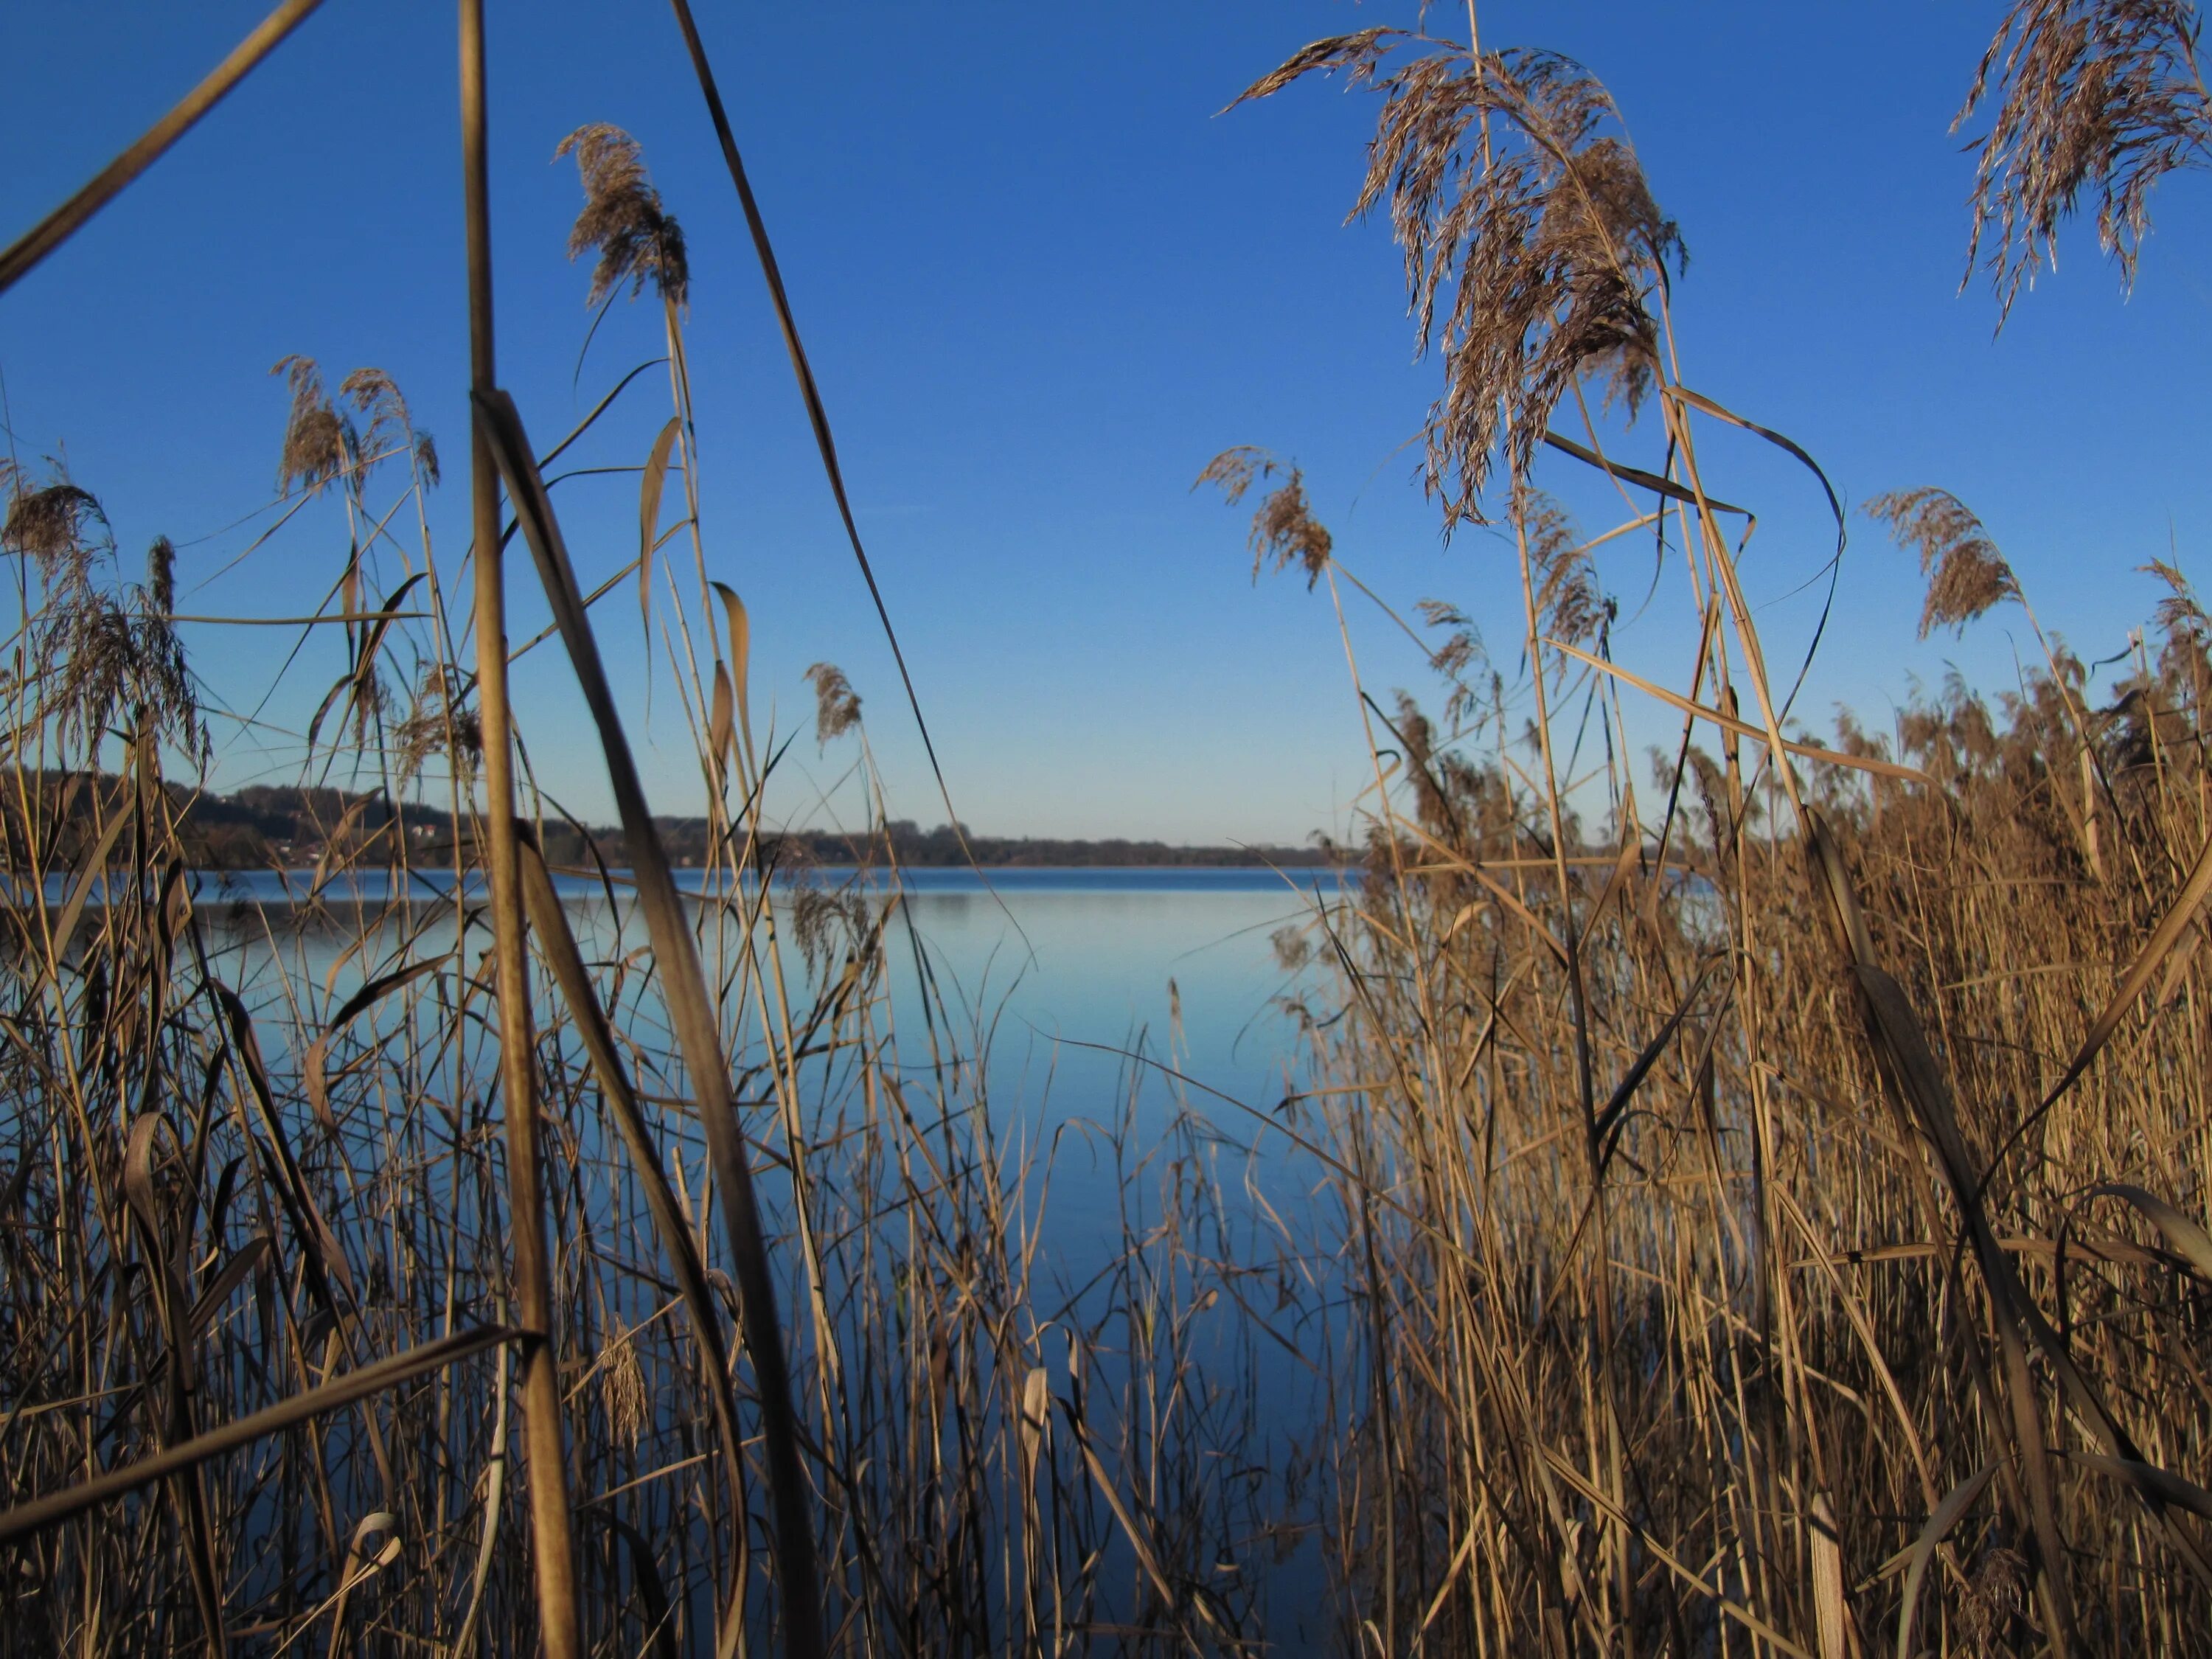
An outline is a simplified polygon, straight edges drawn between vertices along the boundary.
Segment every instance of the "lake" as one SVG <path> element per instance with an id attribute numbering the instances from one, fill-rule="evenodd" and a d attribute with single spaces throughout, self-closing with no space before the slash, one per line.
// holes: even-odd
<path id="1" fill-rule="evenodd" d="M 1042 1083 L 1059 1066 L 1052 1093 L 1068 1093 L 1073 1079 L 1121 1066 L 1123 1056 L 1097 1050 L 1143 1051 L 1201 1085 L 1261 1108 L 1281 1097 L 1293 1030 L 1276 1004 L 1299 982 L 1278 964 L 1272 937 L 1339 894 L 1340 878 L 1334 869 L 1243 867 L 910 869 L 901 873 L 904 913 L 927 951 L 939 986 L 970 1019 L 992 1029 L 994 1070 L 1006 1082 L 1024 1075 Z M 239 923 L 257 907 L 292 908 L 311 894 L 334 908 L 386 902 L 392 891 L 380 872 L 346 873 L 316 890 L 310 872 L 204 872 L 193 879 L 201 909 Z M 605 927 L 607 888 L 594 878 L 562 873 L 554 881 L 589 935 Z M 826 867 L 811 874 L 825 890 L 855 879 L 878 907 L 890 890 L 878 875 Z M 451 892 L 451 874 L 433 870 L 414 877 L 414 889 L 428 900 Z M 311 933 L 305 939 L 307 965 L 320 979 L 332 961 Z M 364 957 L 333 981 L 341 993 L 370 971 Z M 911 965 L 893 971 L 895 1000 L 914 989 Z M 702 872 L 678 871 L 679 890 L 702 892 Z M 890 961 L 908 962 L 907 951 L 892 948 Z M 621 908 L 623 876 L 612 877 Z"/>
<path id="2" fill-rule="evenodd" d="M 1044 1137 L 1069 1127 L 1127 1125 L 1133 1145 L 1149 1146 L 1187 1108 L 1234 1140 L 1247 1140 L 1295 1084 L 1297 1028 L 1281 1004 L 1312 981 L 1279 965 L 1273 937 L 1339 896 L 1342 877 L 1333 868 L 1224 867 L 913 869 L 900 872 L 901 912 L 886 928 L 884 956 L 892 1008 L 912 1011 L 921 991 L 915 944 L 953 1019 L 963 1051 L 986 1054 L 993 1120 Z M 203 872 L 194 878 L 197 903 L 228 941 L 217 959 L 251 1005 L 285 1024 L 286 983 L 322 986 L 332 1006 L 377 974 L 449 948 L 453 931 L 436 909 L 453 887 L 450 871 L 416 872 L 406 889 L 429 902 L 425 928 L 411 936 L 388 927 L 379 947 L 340 957 L 358 909 L 388 906 L 394 889 L 382 871 L 344 872 L 318 888 L 311 872 Z M 1055 1164 L 1054 1224 L 1066 1246 L 1116 1219 L 1121 1194 L 1087 1133 L 1062 1134 Z M 554 877 L 586 956 L 606 961 L 643 943 L 643 929 L 617 871 L 609 881 L 568 872 Z M 821 867 L 803 878 L 819 891 L 857 890 L 880 915 L 893 890 L 879 872 Z M 270 927 L 310 896 L 331 908 L 337 926 Z M 804 973 L 787 924 L 782 943 L 794 981 Z M 679 870 L 678 890 L 702 893 L 704 872 Z"/>
<path id="3" fill-rule="evenodd" d="M 1331 1627 L 1309 1447 L 1334 1404 L 1330 1357 L 1346 1346 L 1333 1230 L 1297 1225 L 1322 1171 L 1268 1127 L 1299 1079 L 1300 1026 L 1283 1002 L 1328 987 L 1280 965 L 1273 939 L 1341 894 L 1334 871 L 1090 869 L 908 872 L 900 887 L 830 868 L 774 890 L 781 964 L 801 1010 L 841 972 L 842 951 L 805 961 L 801 910 L 838 891 L 866 900 L 866 928 L 882 921 L 883 1019 L 900 1028 L 874 1077 L 911 1082 L 913 1109 L 927 1119 L 933 1057 L 955 1052 L 969 1063 L 949 1098 L 984 1104 L 998 1174 L 954 1199 L 933 1158 L 976 1170 L 977 1138 L 913 1127 L 892 1154 L 929 1164 L 892 1206 L 872 1210 L 866 1153 L 836 1135 L 842 1059 L 821 1044 L 792 1092 L 827 1113 L 825 1214 L 864 1221 L 828 1237 L 832 1336 L 863 1356 L 828 1419 L 890 1437 L 845 1449 L 884 1483 L 922 1446 L 883 1401 L 949 1361 L 925 1344 L 957 1334 L 973 1392 L 1003 1437 L 1027 1371 L 1055 1393 L 1063 1437 L 1075 1402 L 1115 1482 L 1203 1528 L 1164 1532 L 1206 1553 L 1182 1564 L 1284 1652 L 1317 1651 Z M 437 1279 L 387 1270 L 395 1226 L 421 1251 L 468 1251 L 502 1208 L 471 1148 L 490 1148 L 481 1079 L 495 1039 L 485 1018 L 444 1019 L 459 981 L 480 977 L 489 930 L 475 925 L 458 956 L 448 876 L 422 880 L 418 903 L 395 904 L 385 879 L 344 878 L 316 892 L 308 874 L 272 872 L 194 879 L 211 975 L 240 992 L 285 1103 L 281 1115 L 362 1283 L 405 1285 L 389 1317 L 419 1324 Z M 555 1227 L 562 1263 L 588 1287 L 563 1316 L 591 1328 L 650 1334 L 651 1448 L 691 1432 L 684 1345 L 611 1133 L 585 1085 L 548 1113 L 568 1225 Z M 668 1045 L 644 927 L 621 884 L 560 877 L 571 931 L 611 993 L 665 1163 L 692 1194 L 707 1177 L 697 1121 Z M 1075 1442 L 1058 1437 L 1048 1486 L 1071 1493 L 1059 1524 L 1087 1528 L 1067 1582 L 1099 1583 L 1101 1629 L 1143 1610 L 1150 1593 Z M 626 1492 L 637 1523 L 674 1553 L 690 1595 L 708 1582 L 686 1486 L 637 1483 L 667 1457 L 579 1431 L 580 1481 Z M 799 1371 L 821 1351 L 793 1231 L 793 1186 L 768 1161 L 781 1137 L 754 1083 L 763 1200 Z M 998 1180 L 1012 1210 L 1006 1255 L 962 1297 L 966 1228 Z M 305 1075 L 326 1063 L 344 1090 L 334 1115 L 308 1109 Z M 331 1477 L 363 1504 L 383 1495 L 365 1463 Z M 896 1521 L 912 1493 L 890 1484 L 869 1501 Z M 406 993 L 349 1007 L 356 989 L 394 979 Z M 1003 1563 L 976 1581 L 1009 1613 Z M 925 975 L 938 1012 L 927 1041 L 918 1030 Z M 539 1041 L 568 1044 L 553 1024 L 549 993 Z M 1004 1324 L 978 1324 L 984 1303 L 1009 1310 Z M 750 1017 L 732 996 L 726 1024 L 744 1030 Z M 483 1450 L 473 1441 L 450 1454 L 459 1468 Z M 695 1603 L 692 1628 L 711 1628 L 712 1605 Z M 910 1306 L 948 1324 L 906 1324 Z M 1018 1519 L 1012 1486 L 993 1502 Z M 1005 1458 L 975 1468 L 1011 1480 Z"/>

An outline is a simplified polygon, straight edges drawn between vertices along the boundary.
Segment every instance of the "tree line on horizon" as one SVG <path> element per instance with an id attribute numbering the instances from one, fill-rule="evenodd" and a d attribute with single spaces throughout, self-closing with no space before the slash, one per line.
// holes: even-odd
<path id="1" fill-rule="evenodd" d="M 448 858 L 458 844 L 472 845 L 471 818 L 423 804 L 327 786 L 255 784 L 225 793 L 165 780 L 161 787 L 186 863 L 198 869 L 236 872 L 304 866 L 332 854 L 360 865 Z M 983 867 L 1324 867 L 1346 862 L 1352 854 L 1318 834 L 1306 847 L 1236 843 L 1188 846 L 1152 839 L 981 836 L 966 825 L 924 828 L 912 819 L 892 819 L 864 831 L 794 828 L 761 836 L 752 850 L 755 867 L 770 869 L 884 864 L 913 868 Z M 51 770 L 26 776 L 39 799 L 33 811 L 64 862 L 82 859 L 117 811 L 129 810 L 131 785 L 113 774 Z M 629 868 L 632 855 L 623 829 L 548 817 L 534 830 L 544 856 L 553 869 Z M 672 863 L 698 868 L 711 857 L 714 826 L 703 817 L 668 816 L 653 821 Z M 27 851 L 22 804 L 0 803 L 0 868 L 21 871 L 35 863 Z"/>

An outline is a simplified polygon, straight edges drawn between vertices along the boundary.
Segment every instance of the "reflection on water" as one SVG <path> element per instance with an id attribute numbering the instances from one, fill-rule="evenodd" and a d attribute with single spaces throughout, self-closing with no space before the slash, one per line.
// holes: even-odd
<path id="1" fill-rule="evenodd" d="M 939 984 L 973 1018 L 993 1024 L 1000 1039 L 1030 1050 L 1057 1039 L 1118 1046 L 1146 1033 L 1160 1059 L 1173 1047 L 1180 1069 L 1209 1085 L 1255 1099 L 1279 1073 L 1283 1036 L 1267 1008 L 1286 986 L 1270 943 L 1273 931 L 1306 917 L 1317 896 L 1334 897 L 1338 878 L 1330 870 L 1154 869 L 994 870 L 981 879 L 973 871 L 927 869 L 902 872 L 905 915 L 927 950 Z M 418 897 L 425 908 L 386 917 L 387 950 L 405 941 L 416 954 L 451 947 L 451 922 L 436 913 L 453 889 L 451 872 L 417 872 L 400 884 L 374 870 L 316 882 L 311 872 L 203 872 L 191 878 L 202 913 L 243 932 L 296 940 L 315 979 L 327 975 L 341 950 L 339 930 L 300 911 L 328 910 L 331 922 L 350 927 L 362 907 Z M 629 908 L 625 872 L 607 879 L 564 873 L 554 878 L 586 940 L 612 949 L 638 933 Z M 825 869 L 811 875 L 820 889 L 858 888 L 880 908 L 890 890 L 882 873 Z M 354 952 L 333 988 L 377 969 L 377 953 Z M 680 871 L 677 884 L 687 894 L 704 892 L 702 872 Z M 902 959 L 895 929 L 890 962 Z"/>
<path id="2" fill-rule="evenodd" d="M 901 908 L 884 930 L 886 988 L 894 1012 L 917 1007 L 922 962 L 955 1023 L 954 1039 L 965 1054 L 986 1053 L 994 1117 L 1015 1113 L 1043 1130 L 1075 1119 L 1114 1120 L 1133 1097 L 1139 1135 L 1158 1129 L 1177 1104 L 1193 1106 L 1234 1136 L 1249 1119 L 1229 1102 L 1266 1110 L 1286 1092 L 1296 1033 L 1276 1001 L 1296 987 L 1277 963 L 1271 936 L 1337 893 L 1336 872 L 1320 869 L 1090 869 L 912 870 L 902 873 Z M 308 1011 L 297 999 L 312 985 L 331 1007 L 376 977 L 453 949 L 451 872 L 417 872 L 397 884 L 378 870 L 316 880 L 313 872 L 204 872 L 193 877 L 197 903 L 223 943 L 218 959 L 250 1003 L 283 1026 Z M 622 871 L 607 877 L 555 876 L 587 958 L 616 963 L 646 943 Z M 881 872 L 820 869 L 807 878 L 818 890 L 856 890 L 879 916 L 892 896 Z M 797 890 L 777 884 L 785 968 L 797 987 L 810 975 L 788 924 Z M 661 1013 L 638 977 L 633 1013 L 657 1029 Z M 489 928 L 476 927 L 465 956 L 471 965 L 489 943 Z M 364 915 L 381 914 L 369 945 L 356 949 L 356 933 Z M 683 871 L 678 887 L 704 897 L 703 872 Z M 1131 1054 L 1152 1062 L 1133 1075 Z"/>
<path id="3" fill-rule="evenodd" d="M 737 969 L 749 904 L 702 895 L 698 918 L 738 1079 L 800 1376 L 828 1340 L 895 1364 L 938 1364 L 938 1327 L 952 1285 L 971 1285 L 973 1225 L 1007 1199 L 1006 1284 L 981 1287 L 1020 1315 L 1020 1360 L 1073 1401 L 1080 1372 L 1086 1433 L 1146 1479 L 1188 1451 L 1191 1492 L 1220 1492 L 1223 1548 L 1267 1550 L 1276 1652 L 1303 1652 L 1297 1633 L 1322 1629 L 1318 1542 L 1291 1526 L 1277 1539 L 1235 1513 L 1297 1513 L 1290 1477 L 1319 1384 L 1293 1365 L 1260 1363 L 1249 1294 L 1279 1344 L 1328 1347 L 1329 1328 L 1299 1326 L 1292 1297 L 1304 1283 L 1324 1309 L 1334 1295 L 1328 1260 L 1291 1261 L 1244 1193 L 1265 1192 L 1267 1219 L 1297 1210 L 1285 1188 L 1313 1179 L 1268 1136 L 1249 1168 L 1242 1156 L 1294 1080 L 1297 1030 L 1275 1002 L 1300 987 L 1278 965 L 1272 937 L 1337 890 L 1322 872 L 1091 871 L 919 872 L 897 895 L 871 881 L 857 922 L 863 936 L 883 924 L 880 1000 L 852 1024 L 887 1036 L 857 1085 L 834 1019 L 789 1091 L 807 1145 L 839 1150 L 817 1196 L 836 1296 L 812 1322 L 793 1230 L 798 1185 L 759 1061 L 772 996 Z M 237 991 L 250 1012 L 295 1146 L 364 1285 L 392 1285 L 380 1243 L 402 1217 L 456 1261 L 498 1235 L 488 995 L 489 931 L 474 902 L 464 925 L 441 877 L 399 902 L 380 883 L 269 873 L 194 884 L 207 950 L 189 961 Z M 641 1260 L 639 1192 L 548 987 L 538 1024 L 552 1168 L 564 1172 L 562 1260 L 589 1281 L 592 1317 L 617 1333 L 650 1331 L 656 1387 L 678 1376 L 666 1288 Z M 669 1042 L 644 928 L 623 886 L 571 877 L 562 879 L 570 928 L 616 1006 L 624 1065 L 648 1109 L 658 1153 L 689 1195 L 705 1191 L 706 1165 L 680 1059 Z M 807 953 L 799 889 L 773 894 L 778 965 L 801 1012 L 842 974 L 844 944 Z M 699 1522 L 676 1484 L 635 1497 L 641 1527 L 689 1551 Z M 975 1397 L 1006 1401 L 1000 1350 L 975 1340 Z M 994 1134 L 951 1133 L 928 1115 L 981 1099 Z M 599 1446 L 599 1485 L 629 1492 L 639 1455 Z M 886 1167 L 846 1127 L 902 1121 Z M 691 1430 L 679 1387 L 648 1437 Z M 880 1117 L 847 1115 L 904 1081 L 915 1087 Z M 1186 1107 L 1221 1133 L 1164 1133 Z M 961 1062 L 933 1104 L 933 1073 L 951 1054 Z M 843 872 L 822 871 L 811 892 L 835 893 Z M 347 1503 L 366 1465 L 336 1477 Z M 908 1303 L 910 1281 L 938 1300 Z"/>

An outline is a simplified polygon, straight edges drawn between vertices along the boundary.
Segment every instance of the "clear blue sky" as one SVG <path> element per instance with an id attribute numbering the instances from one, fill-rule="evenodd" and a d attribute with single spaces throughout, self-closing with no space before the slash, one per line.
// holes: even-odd
<path id="1" fill-rule="evenodd" d="M 1434 366 L 1412 364 L 1398 258 L 1381 226 L 1344 227 L 1374 106 L 1322 83 L 1214 118 L 1243 84 L 1316 35 L 1411 17 L 1411 7 L 1304 0 L 1060 6 L 706 3 L 699 9 L 838 432 L 848 478 L 963 818 L 986 831 L 1285 841 L 1341 824 L 1364 761 L 1332 618 L 1294 580 L 1248 585 L 1241 517 L 1187 487 L 1218 449 L 1256 441 L 1297 457 L 1351 567 L 1401 601 L 1437 593 L 1514 629 L 1498 549 L 1476 533 L 1443 547 L 1404 449 L 1435 386 Z M 2197 574 L 2212 501 L 2204 412 L 2212 341 L 2212 192 L 2196 177 L 2165 187 L 2138 290 L 2126 304 L 2086 233 L 1996 340 L 1987 292 L 1958 293 L 1970 167 L 1946 126 L 2001 5 L 1931 0 L 1680 6 L 1492 0 L 1485 35 L 1572 53 L 1608 82 L 1692 258 L 1678 308 L 1689 383 L 1800 440 L 1852 499 L 1919 482 L 1953 488 L 1989 521 L 2044 616 L 2088 656 L 2115 651 L 2156 598 L 2134 566 L 2167 556 Z M 137 187 L 0 303 L 0 360 L 18 453 L 58 453 L 106 503 L 128 557 L 161 532 L 183 542 L 187 588 L 244 545 L 225 526 L 268 500 L 285 398 L 266 369 L 288 351 L 393 373 L 447 459 L 432 526 L 450 556 L 466 539 L 465 357 L 452 9 L 335 0 Z M 902 815 L 942 816 L 808 440 L 732 194 L 671 21 L 659 7 L 489 0 L 501 373 L 541 442 L 562 431 L 622 369 L 659 349 L 648 308 L 617 308 L 572 389 L 586 276 L 562 256 L 578 187 L 555 142 L 587 120 L 629 128 L 690 239 L 708 557 L 753 610 L 757 708 L 811 714 L 802 669 L 824 657 L 850 672 Z M 12 237 L 165 108 L 258 19 L 261 0 L 9 7 L 0 226 Z M 1827 647 L 1802 706 L 1817 726 L 1844 700 L 1878 726 L 1914 677 L 2010 680 L 2016 627 L 2000 612 L 1960 642 L 1913 641 L 1920 587 L 1910 562 L 1857 518 Z M 1778 658 L 1802 647 L 1814 599 L 1796 590 L 1826 551 L 1819 503 L 1802 476 L 1747 444 L 1714 445 L 1713 483 L 1764 514 L 1749 574 Z M 188 608 L 282 615 L 316 602 L 344 550 L 336 507 L 316 510 Z M 526 729 L 546 781 L 592 817 L 609 806 L 558 662 L 544 652 L 518 684 Z M 636 532 L 632 479 L 577 487 L 562 506 L 586 581 L 629 557 Z M 198 629 L 189 643 L 219 691 L 250 704 L 289 646 L 265 631 Z M 1619 641 L 1624 659 L 1680 679 L 1684 609 L 1669 591 Z M 663 705 L 647 769 L 662 805 L 689 811 L 697 787 L 681 730 Z M 295 727 L 341 665 L 337 638 L 319 640 L 270 708 Z M 596 460 L 640 461 L 666 408 L 657 386 L 608 432 Z M 1428 687 L 1413 653 L 1367 619 L 1358 634 L 1376 684 Z M 296 775 L 296 751 L 232 749 L 218 779 Z M 1649 578 L 1647 553 L 1611 553 L 1607 576 L 1633 611 Z M 637 674 L 635 609 L 618 604 L 605 624 L 617 669 Z M 841 767 L 808 739 L 793 751 L 825 784 Z M 540 618 L 518 564 L 517 629 Z"/>

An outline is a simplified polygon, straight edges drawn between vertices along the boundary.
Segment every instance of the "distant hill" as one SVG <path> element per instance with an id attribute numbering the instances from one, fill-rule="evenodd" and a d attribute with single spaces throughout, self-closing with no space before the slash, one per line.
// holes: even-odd
<path id="1" fill-rule="evenodd" d="M 1334 865 L 1341 861 L 1333 848 L 1319 846 L 1296 848 L 1227 846 L 1191 847 L 1127 839 L 1076 840 L 978 836 L 970 829 L 967 846 L 977 864 L 990 867 L 1219 866 L 1264 864 L 1301 867 Z M 968 861 L 952 828 L 945 824 L 925 831 L 910 820 L 894 820 L 872 842 L 872 857 L 881 860 L 886 836 L 898 863 L 916 867 L 957 866 Z M 799 845 L 819 863 L 854 863 L 870 856 L 868 838 L 817 831 L 788 833 L 783 841 Z M 704 823 L 696 831 L 703 848 Z"/>
<path id="2" fill-rule="evenodd" d="M 403 834 L 419 853 L 452 847 L 456 833 L 448 812 L 416 803 L 393 804 L 380 792 L 254 784 L 230 794 L 201 792 L 167 784 L 169 810 L 181 818 L 184 842 L 194 863 L 210 869 L 249 869 L 307 866 L 336 843 L 375 862 L 387 855 L 393 836 Z M 1304 847 L 1188 846 L 1118 838 L 1095 840 L 990 836 L 967 830 L 968 854 L 949 824 L 925 830 L 911 820 L 895 820 L 874 834 L 793 829 L 769 838 L 761 849 L 762 862 L 828 865 L 896 862 L 913 867 L 951 867 L 974 860 L 988 867 L 1218 867 L 1262 864 L 1297 867 L 1330 866 L 1343 861 L 1340 850 L 1325 843 Z M 33 811 L 42 824 L 61 826 L 49 862 L 68 862 L 87 844 L 96 804 L 105 814 L 128 808 L 121 781 L 112 775 L 46 773 L 38 775 Z M 630 862 L 621 830 L 550 822 L 544 828 L 544 851 L 555 866 L 582 865 L 596 857 L 617 868 Z M 697 866 L 708 854 L 708 824 L 703 817 L 662 817 L 655 821 L 670 859 L 680 866 Z M 6 866 L 22 864 L 25 824 L 17 803 L 0 806 Z"/>

